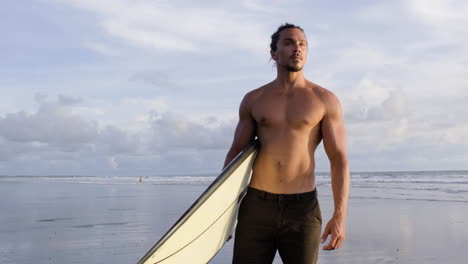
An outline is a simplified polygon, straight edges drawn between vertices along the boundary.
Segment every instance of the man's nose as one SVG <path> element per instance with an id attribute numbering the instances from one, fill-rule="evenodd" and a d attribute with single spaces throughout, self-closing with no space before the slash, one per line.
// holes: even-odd
<path id="1" fill-rule="evenodd" d="M 294 45 L 294 50 L 293 48 L 294 53 L 300 53 L 301 52 L 300 45 L 301 44 L 297 43 L 295 44 Z"/>
<path id="2" fill-rule="evenodd" d="M 297 41 L 294 45 L 294 49 L 295 53 L 296 51 L 300 51 L 300 43 L 298 42 Z"/>

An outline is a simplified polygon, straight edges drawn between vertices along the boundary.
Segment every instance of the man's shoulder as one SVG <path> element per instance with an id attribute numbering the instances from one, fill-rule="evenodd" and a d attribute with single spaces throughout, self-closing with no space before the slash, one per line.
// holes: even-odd
<path id="1" fill-rule="evenodd" d="M 338 98 L 334 93 L 327 89 L 316 84 L 312 83 L 310 83 L 310 89 L 314 92 L 312 93 L 316 94 L 325 105 L 330 105 L 332 106 L 337 104 L 338 103 L 339 105 L 339 101 Z"/>
<path id="2" fill-rule="evenodd" d="M 246 93 L 243 98 L 241 102 L 240 109 L 245 112 L 250 112 L 252 107 L 259 96 L 263 93 L 265 85 L 264 86 L 257 88 Z"/>
<path id="3" fill-rule="evenodd" d="M 244 100 L 249 101 L 253 101 L 258 98 L 258 97 L 264 93 L 265 89 L 267 89 L 267 87 L 271 86 L 271 83 L 269 83 L 262 86 L 252 90 L 246 93 L 244 97 Z"/>
<path id="4" fill-rule="evenodd" d="M 315 84 L 311 83 L 311 88 L 316 96 L 317 96 L 326 109 L 325 112 L 326 113 L 330 114 L 334 113 L 342 111 L 341 110 L 341 104 L 338 98 L 334 93 L 327 89 Z"/>

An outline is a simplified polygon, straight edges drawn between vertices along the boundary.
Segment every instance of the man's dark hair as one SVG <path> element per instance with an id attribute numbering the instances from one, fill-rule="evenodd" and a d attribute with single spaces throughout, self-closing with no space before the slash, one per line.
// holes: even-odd
<path id="1" fill-rule="evenodd" d="M 304 33 L 304 30 L 300 27 L 293 24 L 287 23 L 285 23 L 278 28 L 276 32 L 272 34 L 271 38 L 271 42 L 270 47 L 272 51 L 276 51 L 277 49 L 277 43 L 280 37 L 280 32 L 286 29 L 292 28 L 296 28 L 300 30 Z"/>

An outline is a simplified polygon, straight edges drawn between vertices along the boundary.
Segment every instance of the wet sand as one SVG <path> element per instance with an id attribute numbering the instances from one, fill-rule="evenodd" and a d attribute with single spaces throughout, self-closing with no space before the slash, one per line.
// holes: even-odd
<path id="1" fill-rule="evenodd" d="M 0 263 L 136 263 L 172 225 L 204 190 L 207 185 L 102 184 L 85 184 L 46 182 L 28 182 L 2 181 L 0 185 Z M 349 212 L 347 226 L 347 239 L 342 248 L 335 251 L 320 251 L 319 260 L 320 264 L 335 263 L 394 263 L 417 264 L 439 263 L 454 264 L 465 263 L 468 258 L 468 206 L 467 202 L 393 199 L 358 198 L 359 190 L 353 190 L 349 205 Z M 325 225 L 332 212 L 332 199 L 329 187 L 321 186 L 318 191 Z M 233 240 L 230 240 L 211 263 L 227 264 L 231 262 Z M 282 263 L 278 255 L 273 263 Z"/>

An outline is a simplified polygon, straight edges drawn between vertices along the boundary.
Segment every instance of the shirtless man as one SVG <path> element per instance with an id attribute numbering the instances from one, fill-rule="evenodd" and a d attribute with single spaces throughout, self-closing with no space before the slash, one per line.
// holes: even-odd
<path id="1" fill-rule="evenodd" d="M 260 144 L 258 153 L 253 166 L 253 175 L 246 194 L 240 207 L 235 237 L 233 263 L 249 264 L 272 263 L 277 249 L 284 263 L 316 263 L 320 242 L 324 243 L 330 234 L 330 242 L 323 247 L 324 251 L 338 249 L 342 244 L 345 237 L 345 225 L 349 188 L 349 169 L 346 151 L 345 132 L 340 103 L 333 93 L 305 79 L 303 69 L 307 59 L 308 47 L 306 36 L 300 27 L 290 24 L 281 25 L 272 36 L 271 49 L 271 57 L 277 64 L 277 78 L 271 82 L 246 94 L 241 103 L 239 113 L 239 122 L 236 128 L 233 142 L 225 161 L 224 167 L 257 136 Z M 314 170 L 315 166 L 314 153 L 322 139 L 331 167 L 331 179 L 334 202 L 334 210 L 332 218 L 328 222 L 320 239 L 322 221 L 317 197 Z"/>

